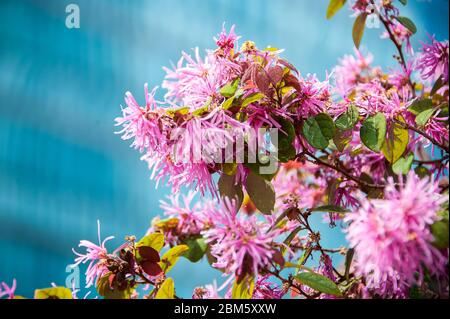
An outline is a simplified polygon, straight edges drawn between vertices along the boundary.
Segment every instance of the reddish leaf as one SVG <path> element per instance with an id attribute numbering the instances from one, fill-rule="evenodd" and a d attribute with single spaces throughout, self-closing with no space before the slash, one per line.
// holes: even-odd
<path id="1" fill-rule="evenodd" d="M 273 84 L 277 84 L 278 83 L 282 80 L 284 71 L 282 67 L 277 65 L 271 68 L 270 68 L 268 73 L 271 80 Z"/>
<path id="2" fill-rule="evenodd" d="M 162 271 L 162 269 L 158 263 L 149 261 L 145 261 L 141 263 L 141 266 L 145 273 L 151 276 L 155 276 L 159 275 Z"/>
<path id="3" fill-rule="evenodd" d="M 261 93 L 267 93 L 269 89 L 270 84 L 270 80 L 264 69 L 259 69 L 255 68 L 252 77 L 253 77 L 253 81 L 257 86 Z"/>
<path id="4" fill-rule="evenodd" d="M 285 261 L 283 257 L 283 254 L 279 251 L 278 250 L 273 254 L 273 258 L 274 262 L 278 264 L 282 267 L 284 267 Z"/>
<path id="5" fill-rule="evenodd" d="M 285 66 L 296 73 L 299 74 L 298 70 L 290 63 L 287 61 L 283 59 L 279 59 L 278 62 L 284 66 Z"/>
<path id="6" fill-rule="evenodd" d="M 158 262 L 160 261 L 160 257 L 158 252 L 154 249 L 151 247 L 146 246 L 142 246 L 137 248 L 141 257 L 146 261 L 154 262 Z"/>
<path id="7" fill-rule="evenodd" d="M 290 86 L 294 88 L 296 91 L 301 92 L 302 90 L 301 86 L 298 80 L 294 75 L 290 74 L 288 74 L 285 78 L 285 82 L 286 86 Z"/>

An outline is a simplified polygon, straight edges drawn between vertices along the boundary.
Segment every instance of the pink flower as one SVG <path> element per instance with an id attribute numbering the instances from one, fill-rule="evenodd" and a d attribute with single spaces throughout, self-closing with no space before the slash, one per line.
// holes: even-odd
<path id="1" fill-rule="evenodd" d="M 212 284 L 205 285 L 204 287 L 196 287 L 193 292 L 192 299 L 222 299 L 219 294 L 219 289 L 218 289 L 216 281 L 214 280 Z"/>
<path id="2" fill-rule="evenodd" d="M 215 209 L 215 202 L 206 199 L 192 204 L 192 202 L 197 193 L 190 190 L 187 195 L 175 194 L 168 196 L 168 202 L 164 201 L 160 201 L 161 205 L 160 206 L 164 214 L 170 218 L 177 218 L 178 222 L 176 228 L 172 232 L 166 233 L 166 241 L 175 245 L 177 244 L 177 239 L 200 235 L 201 231 L 209 227 L 210 222 L 208 219 L 208 211 Z"/>
<path id="3" fill-rule="evenodd" d="M 441 209 L 440 205 L 446 201 L 445 197 L 439 194 L 438 184 L 431 180 L 418 178 L 412 171 L 408 176 L 405 183 L 401 182 L 401 186 L 397 189 L 392 179 L 389 179 L 389 183 L 385 190 L 384 199 L 375 199 L 364 201 L 361 207 L 356 213 L 346 215 L 345 221 L 350 223 L 347 230 L 347 238 L 351 247 L 355 248 L 356 274 L 365 277 L 367 287 L 377 294 L 387 297 L 401 297 L 411 285 L 422 282 L 424 275 L 424 267 L 432 274 L 437 275 L 444 274 L 447 258 L 437 249 L 432 245 L 433 237 L 429 228 L 438 218 L 437 212 Z"/>
<path id="4" fill-rule="evenodd" d="M 191 107 L 191 111 L 202 107 L 210 101 L 210 105 L 219 104 L 222 98 L 219 92 L 220 88 L 232 80 L 240 72 L 240 66 L 234 62 L 216 55 L 213 51 L 208 51 L 205 58 L 201 58 L 198 47 L 194 50 L 195 59 L 183 51 L 181 59 L 178 62 L 177 66 L 173 66 L 172 69 L 164 68 L 167 74 L 162 87 L 168 90 L 165 96 L 167 103 Z"/>
<path id="5" fill-rule="evenodd" d="M 285 295 L 286 291 L 285 291 L 281 288 L 278 287 L 273 283 L 267 280 L 271 277 L 267 275 L 263 276 L 258 276 L 258 277 L 256 281 L 254 291 L 252 297 L 252 299 L 280 299 Z"/>
<path id="6" fill-rule="evenodd" d="M 230 52 L 234 49 L 235 45 L 235 43 L 240 37 L 237 36 L 234 31 L 235 29 L 235 25 L 232 26 L 229 32 L 230 33 L 227 33 L 224 25 L 222 27 L 222 31 L 219 35 L 218 38 L 214 38 L 218 47 L 222 50 L 223 50 L 223 55 L 228 56 Z"/>
<path id="7" fill-rule="evenodd" d="M 365 56 L 360 50 L 354 49 L 354 55 L 346 55 L 341 59 L 339 60 L 339 64 L 334 69 L 334 75 L 336 82 L 336 87 L 339 93 L 343 95 L 348 95 L 353 89 L 354 91 L 356 85 L 360 83 L 367 83 L 373 78 L 381 73 L 380 67 L 375 68 L 371 66 L 373 60 L 373 56 L 370 52 Z"/>
<path id="8" fill-rule="evenodd" d="M 449 76 L 448 78 L 449 54 L 449 42 L 445 41 L 439 42 L 434 37 L 430 37 L 431 42 L 430 44 L 422 43 L 422 47 L 421 51 L 417 60 L 416 69 L 421 73 L 422 79 L 426 80 L 427 79 L 437 80 L 440 77 L 442 77 L 443 82 L 448 84 Z"/>
<path id="9" fill-rule="evenodd" d="M 93 285 L 96 280 L 108 272 L 105 261 L 108 257 L 108 253 L 105 246 L 106 242 L 114 238 L 114 236 L 110 236 L 101 241 L 100 232 L 100 223 L 101 222 L 97 221 L 98 227 L 98 238 L 99 246 L 89 241 L 85 240 L 80 240 L 79 247 L 86 247 L 86 253 L 82 254 L 77 252 L 73 249 L 74 254 L 78 256 L 75 260 L 75 264 L 72 266 L 76 267 L 82 263 L 90 262 L 86 271 L 86 289 Z"/>
<path id="10" fill-rule="evenodd" d="M 211 246 L 211 254 L 218 259 L 212 266 L 223 270 L 228 274 L 234 274 L 238 275 L 249 274 L 257 275 L 262 268 L 269 265 L 275 252 L 272 246 L 274 239 L 279 233 L 275 230 L 268 230 L 268 223 L 262 223 L 258 221 L 256 216 L 237 215 L 235 203 L 226 197 L 218 209 L 209 211 L 209 219 L 214 222 L 214 226 L 203 232 L 206 240 Z"/>
<path id="11" fill-rule="evenodd" d="M 10 288 L 5 282 L 1 282 L 0 285 L 0 298 L 2 298 L 6 296 L 6 299 L 14 299 L 15 296 L 14 295 L 16 288 L 16 279 L 14 279 Z"/>

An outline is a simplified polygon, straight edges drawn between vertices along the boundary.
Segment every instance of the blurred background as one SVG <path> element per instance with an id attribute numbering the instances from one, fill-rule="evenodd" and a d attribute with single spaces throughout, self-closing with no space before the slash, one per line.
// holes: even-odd
<path id="1" fill-rule="evenodd" d="M 117 237 L 108 247 L 113 248 L 128 234 L 143 236 L 153 216 L 160 214 L 159 201 L 171 191 L 162 185 L 155 191 L 155 183 L 149 180 L 149 172 L 137 152 L 133 150 L 115 134 L 114 119 L 119 115 L 124 93 L 129 89 L 141 103 L 144 99 L 143 85 L 155 86 L 161 83 L 164 73 L 161 67 L 177 60 L 181 51 L 198 46 L 202 49 L 214 47 L 212 37 L 220 31 L 223 21 L 229 26 L 236 24 L 237 33 L 256 42 L 259 47 L 273 46 L 287 50 L 282 54 L 304 73 L 315 73 L 324 80 L 326 70 L 330 71 L 342 55 L 352 52 L 351 30 L 353 21 L 347 8 L 341 11 L 329 22 L 324 17 L 329 0 L 314 1 L 300 0 L 223 0 L 209 1 L 193 0 L 135 1 L 115 0 L 60 0 L 34 1 L 1 0 L 0 8 L 0 280 L 9 283 L 16 277 L 18 285 L 17 293 L 31 298 L 35 288 L 48 287 L 51 282 L 64 286 L 67 275 L 66 267 L 73 262 L 72 247 L 76 247 L 81 238 L 97 242 L 97 218 L 102 222 L 102 237 L 113 235 Z M 406 8 L 400 5 L 402 14 L 413 19 L 420 31 L 413 38 L 413 45 L 417 50 L 420 40 L 426 40 L 426 33 L 435 34 L 438 40 L 448 39 L 449 0 L 409 0 Z M 190 297 L 194 286 L 211 283 L 214 278 L 222 282 L 221 274 L 208 266 L 206 260 L 194 265 L 183 259 L 172 271 L 179 296 Z M 385 68 L 394 66 L 392 43 L 380 39 L 380 29 L 367 29 L 362 44 L 375 55 L 375 64 Z M 324 246 L 337 247 L 344 244 L 343 236 L 318 220 L 315 226 L 328 234 L 324 238 Z M 80 11 L 80 29 L 68 29 L 64 23 L 68 14 L 64 11 L 70 3 L 78 4 Z"/>

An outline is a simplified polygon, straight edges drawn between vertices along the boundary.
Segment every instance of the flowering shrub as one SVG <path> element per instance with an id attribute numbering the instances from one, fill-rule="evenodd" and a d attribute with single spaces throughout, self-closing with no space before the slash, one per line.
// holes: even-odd
<path id="1" fill-rule="evenodd" d="M 259 49 L 254 42 L 246 41 L 239 46 L 233 25 L 229 32 L 224 28 L 215 39 L 216 47 L 203 55 L 196 48 L 192 56 L 185 52 L 175 66 L 165 69 L 167 75 L 161 86 L 167 90 L 163 101 L 155 100 L 156 88 L 150 92 L 145 84 L 145 105 L 141 106 L 128 91 L 121 117 L 116 120 L 123 138 L 140 152 L 152 171 L 151 178 L 171 186 L 173 194 L 160 204 L 165 217 L 155 217 L 145 236 L 139 240 L 130 235 L 117 250 L 109 252 L 105 245 L 111 237 L 101 241 L 99 228 L 98 245 L 83 239 L 79 245 L 84 251 L 74 251 L 76 265 L 87 262 L 86 287 L 95 286 L 98 294 L 106 298 L 178 298 L 169 272 L 182 257 L 194 263 L 206 257 L 212 266 L 222 271 L 226 279 L 221 288 L 214 284 L 195 288 L 191 298 L 277 298 L 288 297 L 313 298 L 423 298 L 448 297 L 448 165 L 449 161 L 448 86 L 449 43 L 431 37 L 415 54 L 409 39 L 417 32 L 414 22 L 401 15 L 396 3 L 405 5 L 407 1 L 383 1 L 357 0 L 350 3 L 355 19 L 353 30 L 355 54 L 345 56 L 323 82 L 313 75 L 304 76 L 290 63 L 281 57 L 282 50 L 274 48 Z M 367 20 L 374 15 L 384 27 L 383 37 L 391 40 L 397 50 L 398 68 L 387 72 L 372 64 L 372 55 L 359 50 Z M 310 218 L 314 214 L 324 214 L 323 221 L 333 227 L 341 227 L 348 239 L 348 247 L 323 247 L 320 233 L 311 227 Z M 36 298 L 76 298 L 76 291 L 59 286 L 36 291 Z M 329 19 L 344 5 L 345 1 L 331 0 L 326 14 Z M 11 287 L 2 282 L 0 297 L 14 298 L 15 281 Z M 191 192 L 180 194 L 181 187 L 191 188 Z M 201 201 L 193 202 L 197 191 Z"/>

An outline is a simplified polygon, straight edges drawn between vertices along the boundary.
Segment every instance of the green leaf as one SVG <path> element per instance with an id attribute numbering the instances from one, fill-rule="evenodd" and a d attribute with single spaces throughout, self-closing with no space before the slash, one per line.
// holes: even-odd
<path id="1" fill-rule="evenodd" d="M 351 104 L 344 113 L 339 116 L 336 120 L 335 124 L 337 128 L 344 131 L 347 130 L 351 130 L 355 126 L 359 119 L 359 112 L 357 108 L 352 104 Z"/>
<path id="2" fill-rule="evenodd" d="M 258 102 L 265 97 L 265 95 L 259 92 L 255 92 L 257 93 L 254 93 L 245 98 L 242 102 L 242 107 L 245 107 L 253 103 Z"/>
<path id="3" fill-rule="evenodd" d="M 333 205 L 322 205 L 324 206 L 320 206 L 310 209 L 310 212 L 330 212 L 341 213 L 345 213 L 349 212 L 349 210 L 345 208 L 339 206 Z"/>
<path id="4" fill-rule="evenodd" d="M 403 16 L 402 16 L 395 17 L 396 20 L 410 31 L 411 31 L 412 34 L 414 34 L 417 32 L 417 28 L 411 19 L 408 18 Z"/>
<path id="5" fill-rule="evenodd" d="M 437 247 L 441 249 L 444 249 L 449 247 L 449 221 L 444 219 L 443 219 L 439 221 L 438 221 L 431 225 L 431 230 L 434 237 L 434 241 L 433 244 Z"/>
<path id="6" fill-rule="evenodd" d="M 220 93 L 222 96 L 230 98 L 231 97 L 235 94 L 238 88 L 240 80 L 240 78 L 236 78 L 236 79 L 222 87 L 220 90 Z"/>
<path id="7" fill-rule="evenodd" d="M 430 96 L 432 96 L 441 88 L 446 84 L 444 81 L 442 76 L 440 76 L 436 81 L 433 86 L 431 91 L 430 92 Z"/>
<path id="8" fill-rule="evenodd" d="M 110 272 L 98 279 L 97 284 L 97 292 L 106 299 L 130 299 L 130 297 L 134 289 L 135 288 L 129 287 L 125 289 L 119 289 L 116 284 L 111 288 L 109 278 L 112 274 Z"/>
<path id="9" fill-rule="evenodd" d="M 34 295 L 34 299 L 72 299 L 72 293 L 70 289 L 65 287 L 50 287 L 52 288 L 36 289 Z"/>
<path id="10" fill-rule="evenodd" d="M 363 123 L 360 130 L 360 134 L 361 140 L 363 144 L 373 151 L 379 152 L 384 142 L 386 134 L 386 119 L 383 113 L 378 113 L 373 116 L 368 117 Z"/>
<path id="11" fill-rule="evenodd" d="M 289 246 L 292 241 L 295 237 L 304 227 L 302 226 L 298 226 L 289 234 L 283 242 L 283 243 L 285 246 Z M 283 247 L 282 249 L 284 252 L 285 248 L 285 247 Z"/>
<path id="12" fill-rule="evenodd" d="M 345 273 L 344 275 L 348 281 L 349 277 L 350 271 L 352 261 L 354 256 L 354 250 L 355 249 L 352 248 L 348 249 L 346 254 L 345 261 Z"/>
<path id="13" fill-rule="evenodd" d="M 303 126 L 303 134 L 311 146 L 312 146 L 318 149 L 324 149 L 328 146 L 330 139 L 332 139 L 335 133 L 335 126 L 332 118 L 328 115 L 324 113 L 321 113 L 317 115 L 307 119 Z"/>
<path id="14" fill-rule="evenodd" d="M 397 160 L 392 166 L 392 169 L 395 174 L 400 175 L 406 175 L 409 171 L 411 168 L 413 162 L 414 156 L 415 155 L 411 154 L 406 157 L 402 157 Z"/>
<path id="15" fill-rule="evenodd" d="M 158 290 L 158 291 L 155 296 L 155 299 L 174 299 L 175 293 L 174 283 L 172 278 L 167 278 L 162 284 Z"/>
<path id="16" fill-rule="evenodd" d="M 418 177 L 422 179 L 422 178 L 430 176 L 430 172 L 426 167 L 422 166 L 417 166 L 414 170 Z"/>
<path id="17" fill-rule="evenodd" d="M 390 126 L 387 132 L 387 136 L 385 141 L 381 149 L 386 158 L 390 163 L 394 163 L 402 156 L 406 149 L 408 145 L 409 139 L 409 133 L 407 129 L 406 129 L 400 124 L 393 122 Z M 396 119 L 404 123 L 404 118 L 400 117 Z"/>
<path id="18" fill-rule="evenodd" d="M 208 247 L 203 237 L 191 237 L 184 241 L 184 244 L 188 246 L 189 250 L 182 256 L 193 262 L 198 262 L 204 255 Z"/>
<path id="19" fill-rule="evenodd" d="M 223 173 L 229 176 L 232 176 L 236 174 L 238 165 L 236 164 L 238 163 L 223 163 L 222 165 L 222 169 Z"/>
<path id="20" fill-rule="evenodd" d="M 157 251 L 159 252 L 161 250 L 164 245 L 164 235 L 161 233 L 153 233 L 145 236 L 140 240 L 136 243 L 136 247 L 145 246 L 151 247 Z"/>
<path id="21" fill-rule="evenodd" d="M 270 182 L 276 174 L 277 174 L 278 170 L 274 170 L 276 171 L 269 174 L 270 173 L 262 173 L 262 169 L 264 168 L 268 170 L 270 170 L 272 164 L 277 162 L 278 158 L 275 158 L 273 154 L 269 154 L 271 155 L 255 155 L 256 159 L 256 163 L 250 163 L 248 160 L 248 156 L 247 156 L 243 165 L 251 170 L 255 174 L 260 176 L 264 179 Z"/>
<path id="22" fill-rule="evenodd" d="M 232 299 L 251 299 L 254 289 L 254 280 L 253 276 L 247 275 L 245 277 L 240 279 L 241 280 L 236 279 L 233 285 L 232 290 Z"/>
<path id="23" fill-rule="evenodd" d="M 286 139 L 291 143 L 294 141 L 296 136 L 295 129 L 292 122 L 283 117 L 279 117 L 278 119 L 277 117 L 277 121 L 281 126 L 282 133 L 281 131 L 280 134 L 286 136 Z"/>
<path id="24" fill-rule="evenodd" d="M 297 275 L 296 278 L 298 280 L 303 284 L 308 286 L 311 288 L 320 292 L 337 296 L 343 296 L 337 285 L 333 281 L 326 277 L 322 275 L 312 272 L 302 272 Z"/>
<path id="25" fill-rule="evenodd" d="M 352 31 L 353 42 L 354 42 L 356 48 L 359 49 L 360 44 L 364 33 L 366 20 L 368 14 L 365 12 L 361 12 L 355 20 Z"/>
<path id="26" fill-rule="evenodd" d="M 408 107 L 408 111 L 409 111 L 415 115 L 417 115 L 424 111 L 428 110 L 433 108 L 432 100 L 430 99 L 417 99 Z"/>
<path id="27" fill-rule="evenodd" d="M 347 0 L 330 0 L 327 10 L 326 17 L 328 19 L 330 19 L 345 5 L 346 1 Z"/>
<path id="28" fill-rule="evenodd" d="M 250 198 L 256 207 L 261 213 L 266 214 L 271 214 L 274 208 L 275 202 L 275 194 L 274 189 L 271 183 L 260 176 L 251 171 L 250 171 L 247 177 L 246 183 L 245 187 Z"/>
<path id="29" fill-rule="evenodd" d="M 161 260 L 160 265 L 163 271 L 167 274 L 173 267 L 177 262 L 182 255 L 190 249 L 187 245 L 177 245 L 168 250 L 162 257 Z"/>
<path id="30" fill-rule="evenodd" d="M 422 127 L 426 125 L 428 121 L 432 116 L 435 112 L 436 110 L 432 108 L 433 109 L 430 109 L 423 111 L 417 115 L 415 120 L 416 124 L 420 127 Z"/>
<path id="31" fill-rule="evenodd" d="M 281 117 L 276 120 L 281 126 L 278 137 L 278 157 L 279 161 L 285 163 L 289 161 L 294 159 L 296 155 L 296 151 L 293 145 L 296 136 L 295 129 L 291 121 Z"/>
<path id="32" fill-rule="evenodd" d="M 407 4 L 407 0 L 399 0 L 402 5 L 406 6 Z"/>
<path id="33" fill-rule="evenodd" d="M 235 97 L 233 96 L 229 98 L 222 103 L 222 107 L 224 110 L 228 110 L 233 104 Z"/>
<path id="34" fill-rule="evenodd" d="M 244 196 L 242 189 L 242 185 L 240 184 L 235 185 L 235 176 L 231 176 L 224 174 L 223 173 L 219 179 L 218 184 L 219 192 L 222 198 L 227 197 L 232 200 L 235 199 L 236 201 L 236 208 L 239 210 L 242 204 Z"/>

